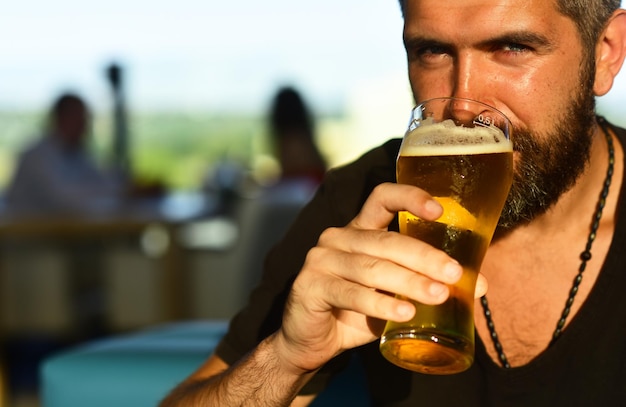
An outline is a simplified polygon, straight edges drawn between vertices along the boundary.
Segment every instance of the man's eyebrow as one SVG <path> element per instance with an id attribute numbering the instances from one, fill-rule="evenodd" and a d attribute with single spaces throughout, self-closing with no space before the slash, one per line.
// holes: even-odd
<path id="1" fill-rule="evenodd" d="M 497 36 L 479 42 L 478 47 L 487 47 L 506 44 L 518 44 L 531 46 L 536 48 L 553 49 L 553 42 L 549 40 L 549 38 L 539 33 L 528 31 L 514 31 L 501 34 Z"/>
<path id="2" fill-rule="evenodd" d="M 519 44 L 526 45 L 538 48 L 553 49 L 553 44 L 547 36 L 529 31 L 513 31 L 503 33 L 493 37 L 481 41 L 476 45 L 480 48 L 486 48 L 508 44 Z M 451 42 L 439 40 L 429 36 L 415 35 L 409 35 L 404 38 L 405 49 L 415 49 L 432 47 L 456 48 L 455 44 Z"/>
<path id="3" fill-rule="evenodd" d="M 444 47 L 446 48 L 454 46 L 450 43 L 438 40 L 434 38 L 422 36 L 409 36 L 404 38 L 404 45 L 407 50 L 411 49 L 415 49 L 433 47 Z"/>

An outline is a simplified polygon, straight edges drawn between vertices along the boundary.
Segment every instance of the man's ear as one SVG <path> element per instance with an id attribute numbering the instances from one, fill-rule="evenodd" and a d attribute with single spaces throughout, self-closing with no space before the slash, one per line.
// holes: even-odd
<path id="1" fill-rule="evenodd" d="M 596 96 L 602 96 L 609 92 L 613 84 L 614 78 L 619 72 L 626 56 L 626 11 L 621 9 L 614 12 L 600 38 L 596 47 L 596 71 L 593 90 Z"/>

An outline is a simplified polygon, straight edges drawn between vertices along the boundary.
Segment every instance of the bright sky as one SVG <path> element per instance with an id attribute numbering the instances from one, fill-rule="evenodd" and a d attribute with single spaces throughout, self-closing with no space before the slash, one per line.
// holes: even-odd
<path id="1" fill-rule="evenodd" d="M 346 95 L 366 81 L 397 77 L 400 88 L 406 88 L 405 63 L 401 41 L 402 18 L 396 0 L 320 0 L 305 2 L 289 0 L 150 0 L 53 0 L 20 0 L 3 3 L 0 16 L 0 107 L 45 106 L 59 90 L 70 88 L 78 90 L 97 103 L 109 96 L 103 68 L 114 59 L 127 68 L 128 98 L 132 106 L 140 108 L 239 108 L 256 110 L 265 106 L 277 85 L 290 82 L 302 88 L 321 109 L 332 110 L 345 102 Z"/>
<path id="2" fill-rule="evenodd" d="M 405 104 L 407 87 L 405 59 L 401 41 L 402 20 L 396 0 L 318 0 L 305 2 L 290 0 L 53 0 L 5 1 L 0 15 L 0 108 L 44 108 L 60 90 L 74 89 L 82 93 L 96 106 L 106 107 L 110 98 L 109 89 L 104 74 L 104 67 L 113 60 L 119 61 L 127 70 L 127 94 L 130 106 L 137 109 L 164 108 L 170 109 L 233 110 L 264 111 L 276 86 L 290 82 L 301 88 L 318 111 L 332 111 L 350 104 L 363 104 L 368 100 L 384 105 L 402 97 Z M 626 72 L 620 75 L 612 94 L 600 101 L 600 106 L 626 106 Z M 399 117 L 407 117 L 408 112 L 402 112 Z M 622 109 L 615 116 L 622 118 Z"/>

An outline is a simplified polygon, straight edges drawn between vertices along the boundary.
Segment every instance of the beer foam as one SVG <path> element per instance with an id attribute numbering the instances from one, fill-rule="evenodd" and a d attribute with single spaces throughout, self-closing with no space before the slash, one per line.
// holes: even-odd
<path id="1" fill-rule="evenodd" d="M 494 126 L 488 126 L 478 125 L 472 128 L 456 126 L 452 120 L 446 120 L 442 122 L 416 127 L 405 136 L 401 149 L 401 155 L 408 156 L 443 155 L 476 154 L 487 154 L 512 151 L 512 144 L 500 129 Z"/>

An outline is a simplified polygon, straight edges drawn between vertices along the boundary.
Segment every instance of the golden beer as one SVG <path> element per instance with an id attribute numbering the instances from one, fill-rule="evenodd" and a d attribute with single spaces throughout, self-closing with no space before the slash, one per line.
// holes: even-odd
<path id="1" fill-rule="evenodd" d="M 459 129 L 432 125 L 418 128 L 405 136 L 397 162 L 397 183 L 415 185 L 427 191 L 443 205 L 444 213 L 436 222 L 425 221 L 407 212 L 399 212 L 400 232 L 423 241 L 446 252 L 463 266 L 464 272 L 459 282 L 450 286 L 450 296 L 445 303 L 438 305 L 427 305 L 412 301 L 416 308 L 416 315 L 410 322 L 400 323 L 388 321 L 380 343 L 381 353 L 394 364 L 410 370 L 433 374 L 449 374 L 466 370 L 474 361 L 474 334 L 473 311 L 475 282 L 484 256 L 490 242 L 512 181 L 512 145 L 504 135 L 496 133 L 494 128 L 479 126 Z"/>

